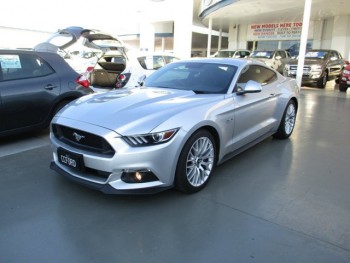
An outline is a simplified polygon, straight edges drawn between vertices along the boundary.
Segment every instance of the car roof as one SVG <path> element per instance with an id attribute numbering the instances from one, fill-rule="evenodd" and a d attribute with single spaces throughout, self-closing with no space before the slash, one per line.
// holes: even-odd
<path id="1" fill-rule="evenodd" d="M 239 67 L 243 67 L 249 64 L 254 64 L 259 65 L 266 66 L 265 63 L 258 61 L 250 59 L 240 58 L 213 58 L 210 57 L 206 58 L 195 58 L 180 60 L 172 63 L 193 63 L 197 62 L 198 63 L 207 63 L 224 64 L 231 65 Z"/>

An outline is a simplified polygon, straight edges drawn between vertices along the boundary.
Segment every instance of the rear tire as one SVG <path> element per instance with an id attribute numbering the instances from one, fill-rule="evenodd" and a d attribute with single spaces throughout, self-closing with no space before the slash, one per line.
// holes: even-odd
<path id="1" fill-rule="evenodd" d="M 344 92 L 346 92 L 348 88 L 349 87 L 345 84 L 346 85 L 342 84 L 339 84 L 339 91 Z"/>
<path id="2" fill-rule="evenodd" d="M 203 189 L 208 182 L 215 167 L 217 151 L 215 141 L 210 132 L 206 130 L 199 130 L 191 136 L 185 144 L 179 157 L 175 177 L 175 188 L 180 191 L 186 193 L 194 193 Z"/>
<path id="3" fill-rule="evenodd" d="M 292 133 L 294 129 L 296 118 L 297 110 L 295 102 L 292 100 L 290 100 L 287 105 L 283 114 L 279 127 L 277 131 L 273 136 L 278 139 L 285 139 L 289 137 Z"/>
<path id="4" fill-rule="evenodd" d="M 51 120 L 64 106 L 65 106 L 72 101 L 66 100 L 63 101 L 59 102 L 55 107 L 52 112 Z"/>

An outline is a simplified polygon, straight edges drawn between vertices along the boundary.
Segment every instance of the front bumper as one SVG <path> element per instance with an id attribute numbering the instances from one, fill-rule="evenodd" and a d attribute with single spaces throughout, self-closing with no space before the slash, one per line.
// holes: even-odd
<path id="1" fill-rule="evenodd" d="M 323 76 L 323 70 L 320 69 L 314 70 L 309 67 L 305 67 L 303 71 L 302 80 L 302 82 L 307 83 L 314 83 L 321 79 Z M 294 66 L 290 67 L 292 68 L 286 67 L 284 68 L 283 75 L 288 77 L 295 78 L 296 78 L 297 72 L 297 68 Z"/>
<path id="2" fill-rule="evenodd" d="M 127 195 L 136 194 L 152 194 L 167 190 L 168 189 L 172 188 L 172 186 L 166 187 L 152 187 L 148 188 L 134 189 L 126 190 L 128 189 L 120 190 L 116 189 L 112 186 L 108 184 L 101 184 L 83 179 L 73 176 L 68 172 L 63 169 L 54 162 L 56 161 L 52 161 L 50 164 L 50 168 L 66 178 L 74 182 L 89 188 L 92 189 L 100 191 L 106 194 L 123 194 Z"/>
<path id="3" fill-rule="evenodd" d="M 51 168 L 60 174 L 78 183 L 93 189 L 101 191 L 105 193 L 126 194 L 147 193 L 156 193 L 173 187 L 175 173 L 178 157 L 182 148 L 182 142 L 186 132 L 180 130 L 169 142 L 159 145 L 144 147 L 131 147 L 115 132 L 90 124 L 68 119 L 60 118 L 55 118 L 52 123 L 57 123 L 57 119 L 59 119 L 59 125 L 68 127 L 82 131 L 88 131 L 91 133 L 104 138 L 115 151 L 114 155 L 108 156 L 77 147 L 72 146 L 57 138 L 51 130 L 50 137 L 53 153 L 53 159 L 51 164 Z M 127 182 L 123 179 L 123 175 L 131 171 L 146 171 L 150 171 L 155 177 L 153 181 L 135 182 Z M 62 149 L 69 154 L 81 156 L 82 168 L 77 169 L 62 162 L 62 155 L 58 153 L 58 149 Z"/>

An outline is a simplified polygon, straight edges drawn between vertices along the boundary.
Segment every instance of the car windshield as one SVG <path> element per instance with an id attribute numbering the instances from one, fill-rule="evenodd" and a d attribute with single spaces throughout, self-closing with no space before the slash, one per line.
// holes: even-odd
<path id="1" fill-rule="evenodd" d="M 255 51 L 249 56 L 252 58 L 270 58 L 268 59 L 272 58 L 274 52 L 272 51 Z"/>
<path id="2" fill-rule="evenodd" d="M 218 57 L 225 58 L 232 57 L 234 55 L 235 51 L 231 51 L 225 50 L 227 51 L 221 51 L 215 52 L 217 53 L 213 56 Z"/>
<path id="3" fill-rule="evenodd" d="M 197 93 L 210 93 L 223 94 L 227 93 L 228 88 L 237 70 L 237 67 L 230 65 L 213 63 L 193 62 L 174 62 L 176 63 L 169 64 L 160 69 L 148 77 L 145 82 L 144 86 L 185 90 L 191 90 Z"/>
<path id="4" fill-rule="evenodd" d="M 321 59 L 323 59 L 327 57 L 328 56 L 328 52 L 326 51 L 310 51 L 306 53 L 305 58 Z"/>

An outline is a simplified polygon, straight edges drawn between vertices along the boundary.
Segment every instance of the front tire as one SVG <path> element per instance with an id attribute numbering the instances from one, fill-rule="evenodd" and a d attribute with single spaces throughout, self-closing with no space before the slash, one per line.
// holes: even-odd
<path id="1" fill-rule="evenodd" d="M 292 100 L 290 100 L 287 105 L 286 107 L 280 123 L 279 127 L 277 131 L 273 136 L 278 139 L 285 139 L 289 137 L 292 133 L 294 129 L 296 119 L 297 109 L 295 102 Z"/>
<path id="2" fill-rule="evenodd" d="M 328 79 L 328 75 L 327 71 L 325 72 L 324 73 L 323 77 L 320 78 L 317 82 L 317 87 L 320 88 L 324 89 L 326 86 L 327 81 Z"/>
<path id="3" fill-rule="evenodd" d="M 175 188 L 180 191 L 186 193 L 194 193 L 203 189 L 208 182 L 214 169 L 217 157 L 217 151 L 215 141 L 210 132 L 206 130 L 199 130 L 191 136 L 185 144 L 179 157 L 175 177 Z"/>

